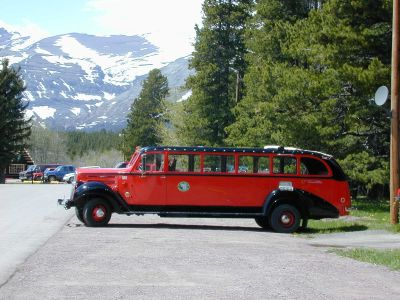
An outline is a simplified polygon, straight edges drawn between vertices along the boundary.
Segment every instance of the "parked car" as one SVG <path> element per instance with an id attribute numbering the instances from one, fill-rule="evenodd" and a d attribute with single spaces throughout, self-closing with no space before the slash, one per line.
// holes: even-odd
<path id="1" fill-rule="evenodd" d="M 73 183 L 75 181 L 75 177 L 76 173 L 74 172 L 72 173 L 67 173 L 65 176 L 64 174 L 63 181 L 69 183 Z"/>
<path id="2" fill-rule="evenodd" d="M 59 181 L 59 182 L 63 181 L 63 178 L 66 174 L 75 172 L 75 167 L 71 165 L 61 165 L 63 166 L 58 166 L 56 169 L 52 170 L 46 170 L 44 173 L 44 181 L 46 182 Z"/>
<path id="3" fill-rule="evenodd" d="M 44 173 L 41 171 L 37 172 L 34 172 L 33 175 L 33 180 L 42 180 L 43 176 Z"/>
<path id="4" fill-rule="evenodd" d="M 27 168 L 28 169 L 24 171 L 19 173 L 19 178 L 22 182 L 25 180 L 32 180 L 32 175 L 34 180 L 41 179 L 45 170 L 48 168 L 55 168 L 59 166 L 59 164 L 40 164 L 36 165 L 32 165 Z"/>

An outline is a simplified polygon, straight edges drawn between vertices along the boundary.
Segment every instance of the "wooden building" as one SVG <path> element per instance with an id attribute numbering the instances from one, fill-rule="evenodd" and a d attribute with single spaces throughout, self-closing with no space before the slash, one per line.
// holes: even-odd
<path id="1" fill-rule="evenodd" d="M 35 163 L 34 162 L 29 153 L 25 148 L 24 150 L 19 153 L 13 160 L 10 165 L 6 168 L 5 175 L 6 178 L 18 178 L 20 172 L 26 170 L 29 165 L 33 165 Z"/>

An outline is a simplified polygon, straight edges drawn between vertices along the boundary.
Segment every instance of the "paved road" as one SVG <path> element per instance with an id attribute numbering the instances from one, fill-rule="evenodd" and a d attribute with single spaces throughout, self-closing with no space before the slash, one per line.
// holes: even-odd
<path id="1" fill-rule="evenodd" d="M 6 282 L 15 271 L 19 265 L 23 263 L 30 255 L 34 253 L 52 236 L 63 226 L 73 213 L 72 211 L 67 212 L 56 204 L 56 199 L 69 196 L 71 186 L 63 184 L 58 185 L 28 184 L 4 184 L 0 186 L 0 286 Z"/>

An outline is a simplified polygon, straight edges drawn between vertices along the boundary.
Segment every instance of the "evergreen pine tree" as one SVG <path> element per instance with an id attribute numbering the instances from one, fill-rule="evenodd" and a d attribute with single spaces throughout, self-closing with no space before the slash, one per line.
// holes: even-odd
<path id="1" fill-rule="evenodd" d="M 184 104 L 184 108 L 182 124 L 178 125 L 178 133 L 184 144 L 222 145 L 226 136 L 225 127 L 233 122 L 232 109 L 242 97 L 244 89 L 242 80 L 246 67 L 244 57 L 246 50 L 244 43 L 244 31 L 246 21 L 250 15 L 253 0 L 205 0 L 203 7 L 204 18 L 202 28 L 196 26 L 196 33 L 195 50 L 189 66 L 197 72 L 187 79 L 187 85 L 192 91 L 192 95 Z"/>
<path id="2" fill-rule="evenodd" d="M 390 81 L 390 8 L 387 0 L 354 0 L 297 1 L 298 7 L 290 5 L 291 1 L 279 0 L 259 0 L 247 42 L 249 49 L 249 67 L 245 79 L 247 95 L 236 109 L 236 122 L 227 129 L 229 136 L 227 140 L 229 144 L 242 146 L 273 144 L 287 145 L 318 150 L 330 153 L 339 158 L 350 177 L 357 178 L 358 183 L 368 189 L 387 181 L 387 165 L 389 121 L 384 107 L 377 107 L 369 102 L 376 88 Z M 308 8 L 308 12 L 304 14 L 304 8 Z"/>
<path id="3" fill-rule="evenodd" d="M 9 61 L 6 59 L 1 62 L 0 79 L 0 183 L 5 183 L 5 169 L 18 153 L 26 147 L 26 141 L 30 134 L 30 120 L 25 119 L 24 111 L 28 104 L 22 101 L 23 96 L 22 94 L 25 89 L 24 83 L 21 77 L 19 69 L 15 69 L 9 66 Z"/>
<path id="4" fill-rule="evenodd" d="M 132 154 L 136 146 L 144 146 L 159 145 L 162 141 L 162 135 L 159 128 L 166 122 L 165 112 L 166 113 L 164 100 L 168 93 L 168 82 L 166 77 L 161 74 L 160 70 L 156 69 L 150 71 L 146 80 L 144 80 L 142 89 L 139 95 L 132 104 L 127 119 L 127 126 L 123 131 L 123 141 L 122 150 L 127 158 Z"/>

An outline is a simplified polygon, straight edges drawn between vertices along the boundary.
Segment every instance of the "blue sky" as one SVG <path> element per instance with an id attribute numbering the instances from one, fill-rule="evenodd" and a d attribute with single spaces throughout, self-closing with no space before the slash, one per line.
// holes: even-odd
<path id="1" fill-rule="evenodd" d="M 79 0 L 59 1 L 55 0 L 15 1 L 8 1 L 0 0 L 0 5 L 1 9 L 0 14 L 0 20 L 10 25 L 20 28 L 26 27 L 34 24 L 50 35 L 56 35 L 56 34 L 81 31 L 87 29 L 89 27 L 91 31 L 95 28 L 90 28 L 90 20 L 95 16 L 94 12 L 90 12 L 87 8 L 86 1 Z"/>
<path id="2" fill-rule="evenodd" d="M 0 26 L 10 26 L 15 30 L 25 34 L 35 35 L 43 37 L 53 35 L 75 32 L 102 35 L 120 34 L 131 35 L 137 34 L 144 35 L 153 43 L 160 47 L 174 49 L 181 49 L 181 52 L 190 51 L 194 36 L 194 24 L 201 24 L 201 5 L 204 0 L 62 0 L 7 0 L 0 0 Z"/>

